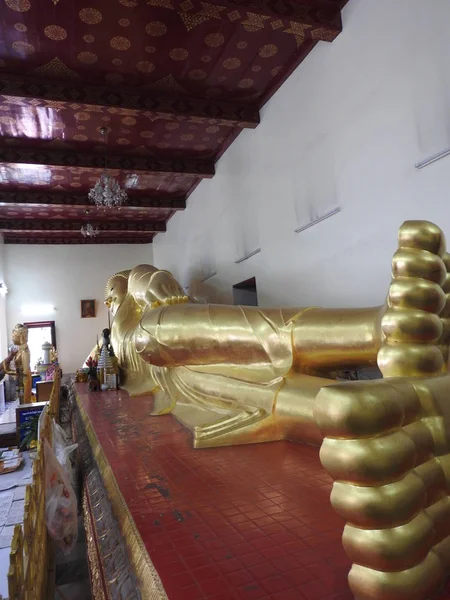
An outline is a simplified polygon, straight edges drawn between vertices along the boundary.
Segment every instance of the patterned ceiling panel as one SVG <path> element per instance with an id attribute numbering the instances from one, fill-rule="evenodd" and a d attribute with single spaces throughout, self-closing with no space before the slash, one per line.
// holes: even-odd
<path id="1" fill-rule="evenodd" d="M 274 78 L 283 70 L 304 42 L 313 39 L 334 39 L 339 31 L 339 6 L 324 11 L 324 3 L 303 2 L 303 24 L 293 16 L 292 20 L 276 13 L 277 3 L 273 2 L 267 15 L 258 14 L 253 5 L 250 9 L 225 2 L 221 4 L 192 0 L 151 0 L 147 2 L 108 0 L 92 0 L 86 5 L 62 0 L 54 7 L 51 0 L 3 0 L 6 5 L 0 13 L 0 34 L 4 42 L 0 55 L 5 71 L 27 74 L 64 81 L 80 79 L 89 83 L 103 83 L 115 86 L 130 86 L 179 94 L 254 101 L 262 97 Z"/>
<path id="2" fill-rule="evenodd" d="M 86 221 L 98 222 L 106 228 L 94 243 L 150 242 L 155 233 L 142 230 L 144 222 L 160 232 L 175 210 L 182 210 L 188 197 L 203 178 L 214 176 L 214 164 L 244 128 L 252 129 L 259 124 L 259 110 L 319 41 L 332 41 L 341 31 L 341 10 L 348 0 L 91 0 L 82 3 L 71 0 L 0 0 L 0 218 L 7 243 L 88 243 L 70 228 Z M 110 172 L 129 193 L 129 205 L 118 211 L 99 211 L 88 204 L 87 195 L 100 176 L 106 155 Z M 142 224 L 135 233 L 122 230 L 130 222 Z M 108 128 L 107 144 L 100 129 Z"/>
<path id="3" fill-rule="evenodd" d="M 233 124 L 224 124 L 216 119 L 207 119 L 170 115 L 156 115 L 152 112 L 84 105 L 73 103 L 62 103 L 56 108 L 55 103 L 44 100 L 37 102 L 27 98 L 12 101 L 9 96 L 0 96 L 0 137 L 4 138 L 3 143 L 11 146 L 23 144 L 24 140 L 33 142 L 32 146 L 39 148 L 51 143 L 53 148 L 105 152 L 105 139 L 100 132 L 101 128 L 107 126 L 108 130 L 107 152 L 118 152 L 125 154 L 155 155 L 177 157 L 214 157 L 229 136 L 234 134 Z"/>
<path id="4" fill-rule="evenodd" d="M 2 163 L 0 167 L 0 189 L 21 190 L 71 191 L 73 193 L 88 192 L 95 184 L 102 173 L 102 169 L 86 169 L 75 167 L 69 167 L 20 164 L 16 163 Z M 191 175 L 177 174 L 153 174 L 149 173 L 129 174 L 114 170 L 109 171 L 127 191 L 144 190 L 150 195 L 185 196 L 198 181 L 197 177 Z"/>

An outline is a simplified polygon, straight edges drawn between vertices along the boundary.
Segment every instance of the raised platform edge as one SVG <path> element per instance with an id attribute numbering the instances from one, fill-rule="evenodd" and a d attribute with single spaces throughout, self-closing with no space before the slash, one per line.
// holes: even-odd
<path id="1" fill-rule="evenodd" d="M 97 465 L 111 503 L 114 515 L 118 522 L 128 553 L 130 561 L 140 585 L 140 590 L 143 598 L 147 600 L 168 600 L 163 584 L 152 562 L 125 501 L 106 457 L 98 440 L 90 420 L 78 395 L 77 385 L 73 383 L 72 388 L 81 419 Z"/>

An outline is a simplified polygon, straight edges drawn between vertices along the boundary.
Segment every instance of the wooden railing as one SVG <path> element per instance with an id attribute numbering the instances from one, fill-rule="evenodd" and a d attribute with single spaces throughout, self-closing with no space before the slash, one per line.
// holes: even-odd
<path id="1" fill-rule="evenodd" d="M 47 532 L 45 516 L 45 470 L 43 441 L 45 437 L 52 446 L 52 419 L 59 420 L 59 410 L 61 375 L 57 370 L 55 377 L 37 448 L 37 455 L 33 463 L 32 474 L 32 483 L 26 487 L 23 525 L 16 525 L 11 545 L 10 560 L 10 567 L 8 573 L 8 584 L 9 600 L 47 600 L 48 576 L 53 560 L 53 555 Z"/>

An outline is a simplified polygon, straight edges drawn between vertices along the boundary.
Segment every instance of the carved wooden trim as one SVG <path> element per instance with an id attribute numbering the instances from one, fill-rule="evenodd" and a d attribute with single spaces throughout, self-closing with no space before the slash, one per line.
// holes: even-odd
<path id="1" fill-rule="evenodd" d="M 57 83 L 34 78 L 11 74 L 7 75 L 2 74 L 0 78 L 0 95 L 49 101 L 64 102 L 70 104 L 76 103 L 89 106 L 99 106 L 107 108 L 120 108 L 139 112 L 146 111 L 156 117 L 166 115 L 193 117 L 198 121 L 208 123 L 212 119 L 219 125 L 237 126 L 241 128 L 255 128 L 260 122 L 259 112 L 257 108 L 251 105 L 204 98 L 172 96 L 148 91 L 118 89 L 73 82 Z"/>
<path id="2" fill-rule="evenodd" d="M 0 190 L 0 202 L 7 204 L 36 204 L 71 207 L 70 206 L 92 208 L 92 202 L 89 201 L 87 194 L 57 193 L 38 192 L 28 191 L 4 191 Z M 176 198 L 166 197 L 154 198 L 143 195 L 139 196 L 128 194 L 127 209 L 131 208 L 146 209 L 144 208 L 161 209 L 182 210 L 186 209 L 186 200 L 183 198 Z"/>
<path id="3" fill-rule="evenodd" d="M 0 222 L 0 232 L 56 232 L 79 231 L 86 222 L 73 220 L 58 220 L 50 219 L 46 220 L 26 219 L 2 219 Z M 102 221 L 90 220 L 91 225 L 98 227 L 101 232 L 162 232 L 166 231 L 166 223 L 162 221 L 147 221 L 143 220 L 137 221 Z"/>
<path id="4" fill-rule="evenodd" d="M 133 172 L 165 173 L 191 175 L 208 178 L 212 178 L 215 172 L 213 160 L 206 159 L 202 160 L 180 158 L 172 159 L 153 157 L 147 157 L 110 154 L 108 158 L 108 168 Z M 64 151 L 49 149 L 9 148 L 0 146 L 0 163 L 12 163 L 51 166 L 80 167 L 85 168 L 104 169 L 105 156 L 101 153 Z"/>

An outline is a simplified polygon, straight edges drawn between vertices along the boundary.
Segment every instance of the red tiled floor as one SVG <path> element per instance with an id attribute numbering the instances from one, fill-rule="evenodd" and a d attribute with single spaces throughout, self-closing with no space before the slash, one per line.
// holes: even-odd
<path id="1" fill-rule="evenodd" d="M 89 395 L 84 384 L 78 384 L 79 397 L 89 417 L 150 556 L 171 600 L 352 600 L 346 578 L 350 564 L 339 541 L 344 522 L 332 510 L 329 500 L 331 482 L 320 465 L 318 449 L 286 442 L 204 450 L 193 450 L 191 435 L 170 416 L 150 417 L 151 401 L 148 397 L 131 399 L 123 392 L 105 392 Z M 450 600 L 450 594 L 441 598 Z"/>

